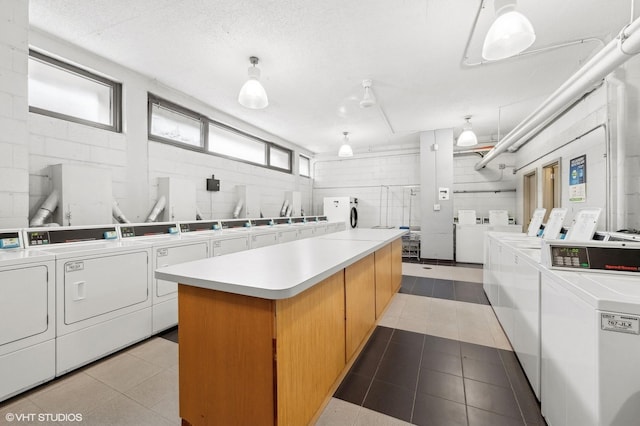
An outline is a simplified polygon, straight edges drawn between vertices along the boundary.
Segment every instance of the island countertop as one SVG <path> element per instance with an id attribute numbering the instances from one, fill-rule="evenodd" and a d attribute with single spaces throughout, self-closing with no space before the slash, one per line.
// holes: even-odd
<path id="1" fill-rule="evenodd" d="M 188 285 L 231 293 L 274 300 L 290 298 L 302 292 L 310 287 L 406 234 L 407 230 L 387 229 L 356 229 L 322 236 L 289 242 L 231 254 L 184 263 L 158 269 L 154 272 L 156 278 Z M 332 234 L 340 238 L 331 238 Z"/>

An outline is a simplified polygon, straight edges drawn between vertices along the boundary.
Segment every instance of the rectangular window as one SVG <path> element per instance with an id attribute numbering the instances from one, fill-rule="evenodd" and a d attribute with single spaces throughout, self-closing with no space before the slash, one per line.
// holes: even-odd
<path id="1" fill-rule="evenodd" d="M 121 130 L 121 84 L 102 77 L 80 68 L 34 51 L 30 51 L 28 62 L 28 99 L 30 112 L 41 114 L 117 132 Z"/>
<path id="2" fill-rule="evenodd" d="M 211 119 L 201 114 L 148 93 L 148 138 L 155 141 L 167 143 L 204 153 L 217 155 L 292 174 L 292 162 L 293 154 L 291 150 L 280 146 Z"/>
<path id="3" fill-rule="evenodd" d="M 201 128 L 202 124 L 200 117 L 195 114 L 176 106 L 163 102 L 155 100 L 150 102 L 150 124 L 149 135 L 150 137 L 181 144 L 197 147 L 204 147 Z"/>
<path id="4" fill-rule="evenodd" d="M 310 177 L 310 160 L 307 156 L 299 155 L 299 172 L 300 176 L 309 177 Z"/>
<path id="5" fill-rule="evenodd" d="M 208 146 L 209 151 L 218 154 L 261 165 L 266 165 L 266 143 L 249 138 L 241 133 L 212 124 L 209 125 Z"/>
<path id="6" fill-rule="evenodd" d="M 269 166 L 290 171 L 292 170 L 291 163 L 291 151 L 277 147 L 273 145 L 269 145 Z"/>

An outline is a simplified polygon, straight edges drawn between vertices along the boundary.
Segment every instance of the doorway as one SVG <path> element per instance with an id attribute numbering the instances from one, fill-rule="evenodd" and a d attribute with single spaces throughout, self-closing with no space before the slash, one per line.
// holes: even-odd
<path id="1" fill-rule="evenodd" d="M 523 198 L 524 202 L 523 211 L 523 232 L 526 232 L 534 211 L 537 207 L 537 172 L 535 170 L 524 175 L 523 188 Z"/>
<path id="2" fill-rule="evenodd" d="M 556 160 L 543 166 L 543 194 L 542 192 L 543 203 L 542 207 L 546 209 L 544 220 L 545 224 L 552 209 L 560 206 L 561 202 L 561 185 L 560 160 Z"/>

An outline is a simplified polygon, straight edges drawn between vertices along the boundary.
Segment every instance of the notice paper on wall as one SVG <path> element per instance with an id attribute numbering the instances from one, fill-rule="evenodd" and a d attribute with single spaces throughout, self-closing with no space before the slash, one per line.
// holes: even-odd
<path id="1" fill-rule="evenodd" d="M 586 155 L 583 155 L 570 160 L 569 181 L 569 202 L 586 202 Z"/>

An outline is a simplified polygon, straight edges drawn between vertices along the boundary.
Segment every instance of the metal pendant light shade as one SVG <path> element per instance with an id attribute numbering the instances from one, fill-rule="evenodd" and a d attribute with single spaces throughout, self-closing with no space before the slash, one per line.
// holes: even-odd
<path id="1" fill-rule="evenodd" d="M 466 147 L 477 145 L 478 141 L 477 142 L 477 137 L 472 129 L 471 121 L 470 123 L 471 116 L 465 117 L 466 122 L 463 128 L 463 132 L 459 136 L 457 140 L 457 146 L 461 146 Z"/>
<path id="2" fill-rule="evenodd" d="M 353 151 L 351 147 L 348 142 L 348 132 L 343 132 L 344 138 L 343 144 L 341 146 L 339 150 L 338 155 L 340 157 L 352 157 L 353 155 Z"/>
<path id="3" fill-rule="evenodd" d="M 522 52 L 534 43 L 536 36 L 532 25 L 528 19 L 522 14 L 515 10 L 516 0 L 494 0 L 494 5 L 496 13 L 496 19 L 492 24 L 485 38 L 482 50 L 482 57 L 486 60 L 499 60 L 514 56 Z"/>
<path id="4" fill-rule="evenodd" d="M 238 97 L 238 102 L 244 107 L 252 109 L 262 109 L 268 106 L 268 98 L 265 90 L 259 80 L 260 78 L 260 70 L 257 66 L 259 59 L 252 56 L 250 59 L 252 66 L 248 68 L 248 73 L 249 79 L 245 82 L 240 91 Z"/>

